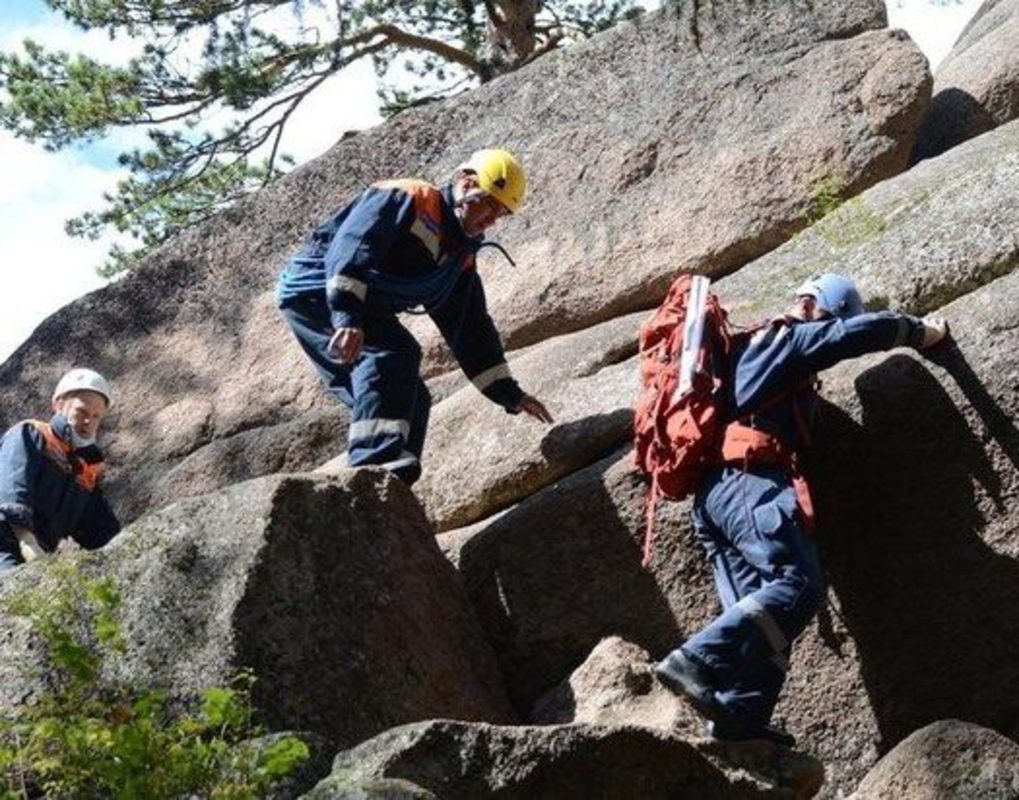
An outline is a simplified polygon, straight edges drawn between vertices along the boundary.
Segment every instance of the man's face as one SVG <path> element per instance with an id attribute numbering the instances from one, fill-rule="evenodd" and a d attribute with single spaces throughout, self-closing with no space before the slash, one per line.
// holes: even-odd
<path id="1" fill-rule="evenodd" d="M 789 315 L 803 321 L 817 321 L 825 318 L 829 315 L 819 307 L 817 303 L 816 298 L 811 295 L 798 295 Z"/>
<path id="2" fill-rule="evenodd" d="M 497 198 L 482 192 L 474 192 L 478 187 L 477 181 L 473 175 L 469 174 L 461 178 L 458 188 L 458 196 L 462 198 L 461 204 L 458 208 L 458 213 L 462 228 L 468 236 L 473 237 L 480 235 L 500 218 L 511 213 Z"/>
<path id="3" fill-rule="evenodd" d="M 97 435 L 101 422 L 107 410 L 107 401 L 101 394 L 87 390 L 81 390 L 66 394 L 55 400 L 53 404 L 54 410 L 66 418 L 77 435 L 86 439 L 92 439 Z"/>

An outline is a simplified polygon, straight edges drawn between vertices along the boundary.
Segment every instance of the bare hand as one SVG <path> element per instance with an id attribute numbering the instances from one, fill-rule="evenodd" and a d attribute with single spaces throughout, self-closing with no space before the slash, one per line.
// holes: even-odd
<path id="1" fill-rule="evenodd" d="M 46 555 L 46 551 L 42 548 L 34 534 L 30 529 L 20 526 L 12 526 L 13 530 L 18 541 L 21 554 L 26 563 L 42 557 Z"/>
<path id="2" fill-rule="evenodd" d="M 357 359 L 363 346 L 364 336 L 361 328 L 339 328 L 334 334 L 330 341 L 328 348 L 329 356 L 340 363 L 352 363 Z"/>
<path id="3" fill-rule="evenodd" d="M 947 337 L 949 330 L 947 320 L 940 317 L 928 317 L 923 320 L 924 330 L 923 339 L 919 349 L 927 349 L 937 344 Z"/>
<path id="4" fill-rule="evenodd" d="M 515 410 L 524 412 L 541 422 L 550 423 L 555 421 L 542 402 L 530 395 L 525 394 L 517 406 Z"/>

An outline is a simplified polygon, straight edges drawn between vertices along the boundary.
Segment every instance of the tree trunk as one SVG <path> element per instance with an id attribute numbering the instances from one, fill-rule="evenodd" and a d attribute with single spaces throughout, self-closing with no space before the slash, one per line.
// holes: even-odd
<path id="1" fill-rule="evenodd" d="M 481 79 L 488 80 L 512 70 L 530 55 L 534 51 L 536 42 L 535 31 L 535 19 L 541 8 L 541 0 L 486 0 L 485 4 L 488 12 L 488 43 L 482 58 L 490 72 Z"/>

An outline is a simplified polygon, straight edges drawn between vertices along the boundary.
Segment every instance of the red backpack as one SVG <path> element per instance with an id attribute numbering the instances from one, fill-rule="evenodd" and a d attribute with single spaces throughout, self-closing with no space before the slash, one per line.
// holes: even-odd
<path id="1" fill-rule="evenodd" d="M 651 554 L 655 502 L 659 497 L 680 501 L 694 492 L 705 467 L 719 462 L 719 453 L 725 426 L 721 421 L 722 390 L 727 374 L 733 336 L 727 317 L 716 296 L 708 291 L 709 278 L 684 274 L 674 281 L 661 305 L 641 327 L 639 335 L 641 392 L 637 400 L 634 423 L 636 466 L 651 477 L 644 548 L 644 565 L 648 564 Z"/>

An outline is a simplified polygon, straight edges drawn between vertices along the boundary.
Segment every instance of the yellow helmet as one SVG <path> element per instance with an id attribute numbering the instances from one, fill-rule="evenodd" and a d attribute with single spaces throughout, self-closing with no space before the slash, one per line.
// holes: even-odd
<path id="1" fill-rule="evenodd" d="M 461 165 L 461 170 L 475 173 L 480 188 L 497 199 L 512 213 L 517 213 L 522 206 L 527 186 L 526 175 L 520 163 L 511 153 L 503 149 L 482 149 L 473 153 L 467 162 Z"/>

